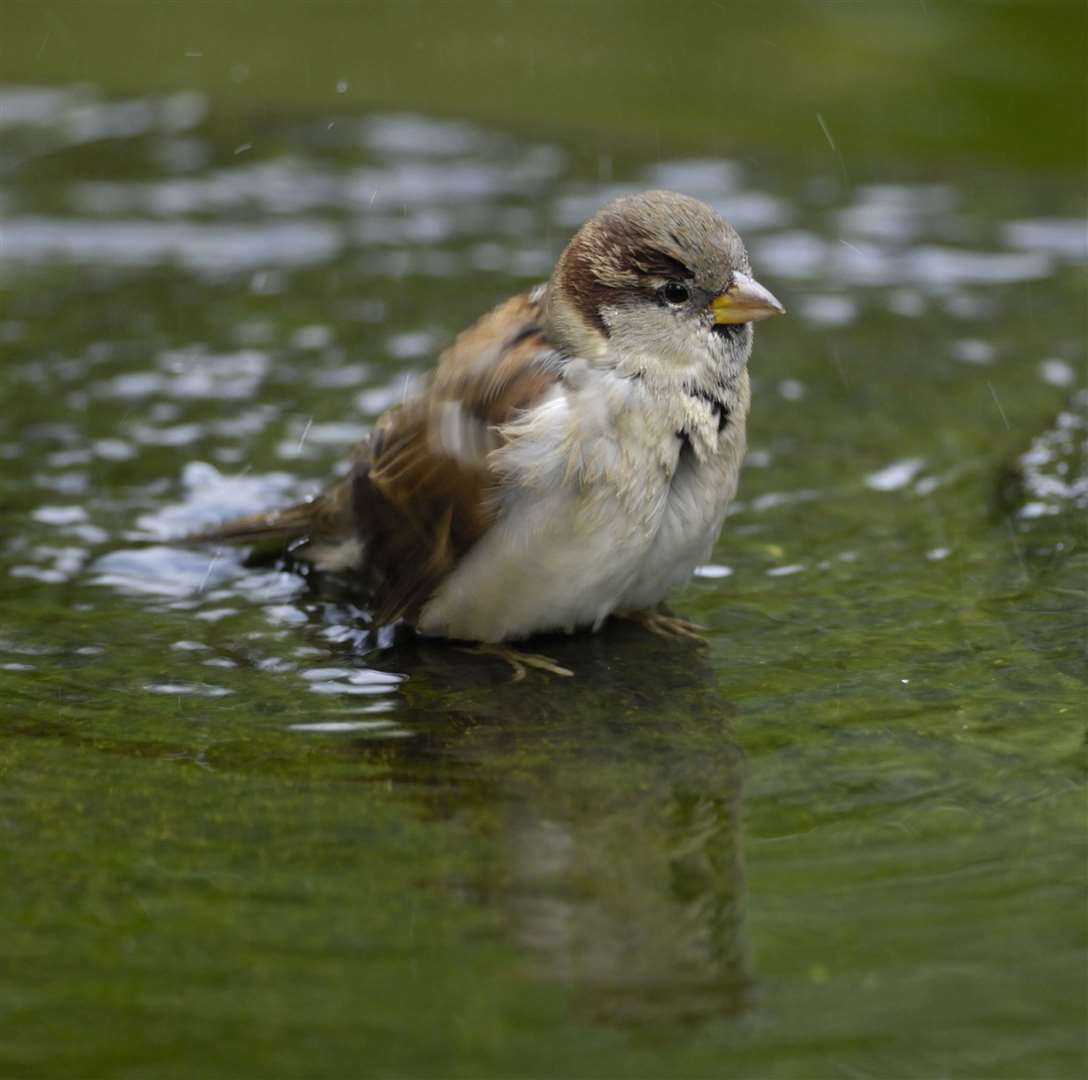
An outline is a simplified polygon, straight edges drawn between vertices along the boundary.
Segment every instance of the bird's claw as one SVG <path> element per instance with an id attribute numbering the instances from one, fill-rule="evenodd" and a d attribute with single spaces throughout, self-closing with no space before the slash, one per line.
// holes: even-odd
<path id="1" fill-rule="evenodd" d="M 529 668 L 546 672 L 561 677 L 573 677 L 573 671 L 561 666 L 545 655 L 524 652 L 505 645 L 494 643 L 481 643 L 470 647 L 460 647 L 460 651 L 473 655 L 493 657 L 505 661 L 513 670 L 512 682 L 518 682 L 524 679 Z"/>
<path id="2" fill-rule="evenodd" d="M 638 610 L 618 613 L 618 617 L 634 622 L 653 633 L 664 638 L 690 640 L 706 646 L 706 640 L 701 632 L 708 628 L 697 623 L 674 616 L 647 610 Z"/>

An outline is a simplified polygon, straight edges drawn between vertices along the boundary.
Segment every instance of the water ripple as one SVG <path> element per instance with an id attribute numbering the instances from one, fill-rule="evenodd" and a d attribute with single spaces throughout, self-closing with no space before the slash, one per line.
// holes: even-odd
<path id="1" fill-rule="evenodd" d="M 124 267 L 140 267 L 173 260 L 193 272 L 215 276 L 256 270 L 266 266 L 304 266 L 330 259 L 341 247 L 341 236 L 333 226 L 316 220 L 265 223 L 258 225 L 209 225 L 116 219 L 102 221 L 74 218 L 23 216 L 5 220 L 3 257 L 6 263 L 37 263 L 60 260 Z"/>

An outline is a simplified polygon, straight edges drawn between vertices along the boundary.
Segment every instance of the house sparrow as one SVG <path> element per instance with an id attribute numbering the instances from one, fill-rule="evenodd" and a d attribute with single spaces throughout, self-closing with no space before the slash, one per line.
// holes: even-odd
<path id="1" fill-rule="evenodd" d="M 524 664 L 570 674 L 549 661 L 500 645 L 542 632 L 597 628 L 611 615 L 626 615 L 661 633 L 691 635 L 694 625 L 657 613 L 657 607 L 710 554 L 737 486 L 751 394 L 747 368 L 754 322 L 785 310 L 751 275 L 747 251 L 735 230 L 706 204 L 673 192 L 653 191 L 613 200 L 578 230 L 561 256 L 548 282 L 502 303 L 455 339 L 422 392 L 380 417 L 371 436 L 355 448 L 349 473 L 325 493 L 303 504 L 226 524 L 194 539 L 242 542 L 272 537 L 291 543 L 293 556 L 355 578 L 373 599 L 378 622 L 405 621 L 422 634 L 478 643 L 524 670 Z"/>

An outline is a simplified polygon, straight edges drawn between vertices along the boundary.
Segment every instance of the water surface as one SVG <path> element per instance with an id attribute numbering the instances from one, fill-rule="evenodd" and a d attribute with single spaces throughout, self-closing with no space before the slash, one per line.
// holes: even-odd
<path id="1" fill-rule="evenodd" d="M 948 163 L 922 171 L 903 157 L 855 173 L 824 114 L 810 119 L 818 154 L 664 150 L 654 138 L 624 150 L 463 115 L 359 107 L 332 81 L 323 100 L 289 91 L 225 122 L 216 92 L 185 83 L 133 93 L 104 74 L 1 87 L 0 654 L 4 951 L 0 1061 L 12 1075 L 299 1076 L 1073 1076 L 1084 1063 L 1084 686 L 1088 590 L 1083 187 L 1058 169 Z M 791 310 L 758 330 L 748 466 L 719 546 L 674 607 L 709 627 L 706 651 L 620 627 L 539 644 L 577 676 L 512 683 L 503 665 L 370 626 L 365 609 L 282 565 L 246 566 L 242 553 L 176 545 L 179 532 L 316 492 L 458 329 L 502 297 L 542 280 L 573 229 L 610 196 L 667 185 L 712 202 L 746 237 L 757 274 Z"/>

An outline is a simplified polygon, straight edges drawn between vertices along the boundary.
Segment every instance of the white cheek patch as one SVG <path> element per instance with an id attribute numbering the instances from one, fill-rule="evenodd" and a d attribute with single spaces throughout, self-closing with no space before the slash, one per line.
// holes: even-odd
<path id="1" fill-rule="evenodd" d="M 601 310 L 610 328 L 610 348 L 620 359 L 617 368 L 629 371 L 644 369 L 689 374 L 712 362 L 707 323 L 686 313 L 652 303 L 645 303 L 621 308 L 609 306 Z"/>

